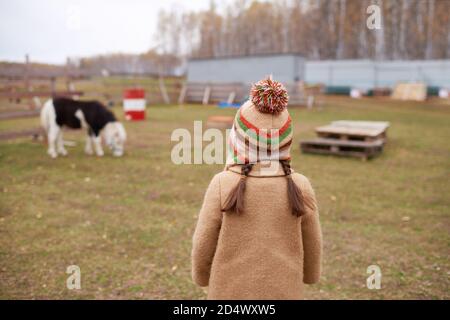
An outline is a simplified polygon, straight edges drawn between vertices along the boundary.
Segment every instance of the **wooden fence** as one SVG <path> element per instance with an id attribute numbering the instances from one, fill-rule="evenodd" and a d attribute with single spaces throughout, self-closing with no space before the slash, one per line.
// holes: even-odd
<path id="1" fill-rule="evenodd" d="M 240 83 L 203 83 L 191 82 L 183 85 L 178 101 L 180 103 L 191 103 L 214 104 L 221 102 L 225 102 L 230 104 L 235 103 L 239 103 L 248 98 L 250 87 L 251 86 Z M 304 106 L 311 107 L 317 103 L 317 97 L 321 95 L 323 90 L 319 87 L 307 87 L 302 83 L 285 84 L 290 97 L 289 102 L 289 106 Z"/>
<path id="2" fill-rule="evenodd" d="M 148 105 L 161 104 L 187 104 L 192 103 L 205 105 L 222 103 L 238 105 L 248 98 L 250 86 L 239 83 L 186 83 L 183 78 L 141 77 L 122 78 L 110 77 L 78 80 L 65 77 L 45 79 L 40 78 L 34 79 L 27 76 L 26 80 L 8 79 L 0 79 L 0 120 L 14 119 L 18 118 L 35 117 L 39 115 L 39 110 L 42 105 L 42 98 L 48 98 L 56 96 L 63 96 L 72 97 L 83 96 L 87 99 L 96 99 L 110 105 L 122 106 L 124 90 L 131 88 L 143 88 L 146 93 L 146 100 Z M 311 107 L 318 102 L 317 98 L 321 93 L 320 88 L 307 88 L 300 83 L 286 85 L 290 97 L 289 106 L 306 106 Z M 38 129 L 29 129 L 19 133 L 4 133 L 1 137 L 6 138 L 13 136 L 27 135 L 31 132 L 36 133 Z M 78 86 L 82 90 L 77 90 Z"/>

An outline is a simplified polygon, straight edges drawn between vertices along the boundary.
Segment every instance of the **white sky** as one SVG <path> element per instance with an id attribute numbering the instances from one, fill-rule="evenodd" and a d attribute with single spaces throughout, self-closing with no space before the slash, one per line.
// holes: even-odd
<path id="1" fill-rule="evenodd" d="M 175 8 L 185 10 L 199 10 L 208 8 L 211 0 L 40 0 L 0 0 L 0 60 L 17 61 L 23 62 L 25 54 L 29 53 L 31 61 L 54 63 L 65 63 L 67 56 L 76 57 L 115 52 L 134 53 L 140 53 L 146 51 L 155 45 L 154 37 L 159 9 Z"/>

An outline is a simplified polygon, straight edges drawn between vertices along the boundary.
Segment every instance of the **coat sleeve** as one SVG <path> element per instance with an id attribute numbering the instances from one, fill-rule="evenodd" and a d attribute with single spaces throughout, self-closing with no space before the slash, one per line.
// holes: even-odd
<path id="1" fill-rule="evenodd" d="M 322 234 L 319 219 L 319 215 L 314 191 L 310 183 L 307 178 L 303 177 L 300 187 L 303 194 L 307 210 L 306 214 L 301 219 L 301 230 L 304 254 L 303 275 L 303 282 L 306 284 L 313 284 L 318 282 L 320 277 L 321 271 L 322 247 Z"/>
<path id="2" fill-rule="evenodd" d="M 215 253 L 220 230 L 222 221 L 222 217 L 220 193 L 220 180 L 217 174 L 212 180 L 206 192 L 193 238 L 192 259 L 192 277 L 194 282 L 200 286 L 208 286 L 211 266 Z"/>

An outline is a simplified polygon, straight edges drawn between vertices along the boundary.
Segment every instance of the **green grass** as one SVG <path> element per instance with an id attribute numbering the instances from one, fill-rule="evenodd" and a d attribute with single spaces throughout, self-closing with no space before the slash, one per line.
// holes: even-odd
<path id="1" fill-rule="evenodd" d="M 187 128 L 192 132 L 194 120 L 206 120 L 209 115 L 233 115 L 235 111 L 202 106 L 149 106 L 147 121 L 125 124 L 129 137 L 126 156 L 114 159 L 109 154 L 102 158 L 89 157 L 83 154 L 83 134 L 70 132 L 65 137 L 78 142 L 76 147 L 69 149 L 69 157 L 52 160 L 46 155 L 44 146 L 24 139 L 0 143 L 0 298 L 46 298 L 83 299 L 88 298 L 135 299 L 205 298 L 204 292 L 193 284 L 190 277 L 190 257 L 191 239 L 204 192 L 212 176 L 223 169 L 223 165 L 173 165 L 169 154 L 174 143 L 169 140 L 174 128 Z M 449 106 L 441 103 L 404 103 L 372 99 L 355 100 L 338 99 L 328 101 L 321 110 L 291 109 L 294 124 L 293 167 L 310 178 L 318 196 L 324 239 L 324 253 L 323 276 L 320 283 L 306 288 L 306 297 L 314 299 L 393 299 L 416 298 L 449 299 L 449 225 L 450 119 Z M 314 136 L 314 127 L 338 119 L 381 120 L 391 122 L 385 152 L 379 157 L 367 162 L 346 158 L 301 154 L 298 145 L 299 140 Z M 383 274 L 381 291 L 366 289 L 367 267 L 373 264 L 380 265 Z M 73 264 L 81 268 L 81 290 L 66 290 L 66 267 Z M 0 131 L 38 125 L 38 119 L 0 121 Z"/>

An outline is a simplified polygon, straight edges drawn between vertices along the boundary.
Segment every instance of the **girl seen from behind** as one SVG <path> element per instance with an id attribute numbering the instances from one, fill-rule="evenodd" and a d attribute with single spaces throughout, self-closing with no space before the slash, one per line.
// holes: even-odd
<path id="1" fill-rule="evenodd" d="M 292 141 L 292 130 L 291 119 L 287 109 L 288 95 L 283 85 L 271 79 L 267 78 L 253 85 L 249 99 L 237 112 L 229 140 L 230 151 L 225 170 L 214 176 L 206 192 L 193 238 L 192 261 L 192 275 L 195 283 L 203 287 L 208 286 L 208 299 L 303 299 L 303 284 L 312 284 L 318 282 L 321 270 L 322 237 L 315 195 L 310 183 L 306 177 L 293 171 L 290 166 L 290 149 Z"/>

